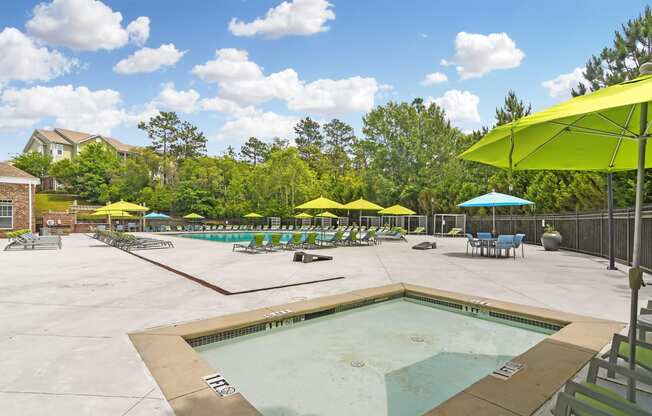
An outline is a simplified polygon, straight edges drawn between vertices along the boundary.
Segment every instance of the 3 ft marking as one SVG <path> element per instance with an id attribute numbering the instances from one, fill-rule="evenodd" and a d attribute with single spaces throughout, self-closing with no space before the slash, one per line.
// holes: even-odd
<path id="1" fill-rule="evenodd" d="M 202 377 L 208 385 L 221 397 L 227 397 L 236 393 L 237 393 L 235 387 L 230 384 L 225 378 L 218 373 L 209 375 Z"/>

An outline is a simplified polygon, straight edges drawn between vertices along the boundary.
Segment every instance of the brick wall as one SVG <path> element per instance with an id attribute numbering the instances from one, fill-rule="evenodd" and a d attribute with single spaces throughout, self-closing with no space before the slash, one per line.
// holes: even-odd
<path id="1" fill-rule="evenodd" d="M 35 231 L 35 216 L 34 212 L 35 190 L 35 186 L 32 186 L 32 213 L 29 212 L 28 184 L 22 184 L 0 183 L 0 200 L 13 200 L 13 230 L 22 229 L 26 229 L 30 228 L 29 223 L 29 217 L 31 214 L 32 220 L 32 231 Z M 4 230 L 0 230 L 0 238 L 5 238 L 5 233 L 12 230 Z"/>
<path id="2" fill-rule="evenodd" d="M 43 227 L 49 229 L 50 234 L 67 234 L 74 231 L 76 220 L 76 214 L 71 214 L 64 212 L 51 212 L 43 214 Z"/>

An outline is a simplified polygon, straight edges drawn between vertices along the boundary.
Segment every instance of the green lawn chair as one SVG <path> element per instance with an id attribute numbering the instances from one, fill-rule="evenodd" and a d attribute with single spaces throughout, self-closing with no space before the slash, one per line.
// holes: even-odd
<path id="1" fill-rule="evenodd" d="M 318 247 L 317 240 L 317 233 L 315 232 L 309 232 L 306 239 L 302 245 L 305 248 L 314 248 Z"/>
<path id="2" fill-rule="evenodd" d="M 264 244 L 264 234 L 256 234 L 252 240 L 247 244 L 237 243 L 233 245 L 232 251 L 237 251 L 235 250 L 239 248 L 244 249 L 245 252 L 251 252 L 253 253 L 259 251 L 265 251 Z"/>
<path id="3" fill-rule="evenodd" d="M 415 234 L 425 234 L 426 231 L 424 227 L 417 227 L 410 233 Z"/>
<path id="4" fill-rule="evenodd" d="M 266 249 L 270 251 L 275 251 L 283 248 L 281 244 L 282 233 L 273 233 L 265 246 Z"/>
<path id="5" fill-rule="evenodd" d="M 629 401 L 624 397 L 604 386 L 598 384 L 598 372 L 601 368 L 606 369 L 608 373 L 618 374 L 627 378 L 632 378 L 644 384 L 652 385 L 652 377 L 637 371 L 633 371 L 624 366 L 619 366 L 594 357 L 590 363 L 586 382 L 578 383 L 571 381 L 567 382 L 563 391 L 558 394 L 555 408 L 553 414 L 557 416 L 577 415 L 582 416 L 652 416 L 650 412 Z"/>
<path id="6" fill-rule="evenodd" d="M 619 334 L 614 334 L 610 351 L 602 357 L 604 358 L 608 355 L 610 364 L 616 365 L 619 357 L 629 362 L 629 341 L 626 336 Z M 636 343 L 636 364 L 641 367 L 650 372 L 652 372 L 652 344 L 639 340 Z M 607 375 L 613 379 L 615 373 L 611 372 Z"/>
<path id="7" fill-rule="evenodd" d="M 462 231 L 464 231 L 460 228 L 451 228 L 448 233 L 445 234 L 448 236 L 458 236 L 462 235 Z"/>

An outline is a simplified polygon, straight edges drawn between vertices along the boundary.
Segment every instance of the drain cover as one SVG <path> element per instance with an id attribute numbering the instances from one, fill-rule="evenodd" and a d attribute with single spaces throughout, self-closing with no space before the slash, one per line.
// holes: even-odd
<path id="1" fill-rule="evenodd" d="M 425 341 L 425 339 L 423 337 L 419 336 L 413 336 L 409 339 L 414 342 L 421 343 Z"/>
<path id="2" fill-rule="evenodd" d="M 355 361 L 351 361 L 350 365 L 353 367 L 360 368 L 365 366 L 365 363 L 363 361 L 357 360 L 353 360 Z"/>

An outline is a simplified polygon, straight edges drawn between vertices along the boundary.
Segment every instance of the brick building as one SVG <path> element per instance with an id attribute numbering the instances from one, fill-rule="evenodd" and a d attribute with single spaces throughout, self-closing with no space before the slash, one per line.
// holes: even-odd
<path id="1" fill-rule="evenodd" d="M 0 238 L 4 237 L 6 232 L 19 229 L 28 229 L 35 230 L 35 187 L 40 183 L 39 179 L 9 164 L 0 162 Z"/>

